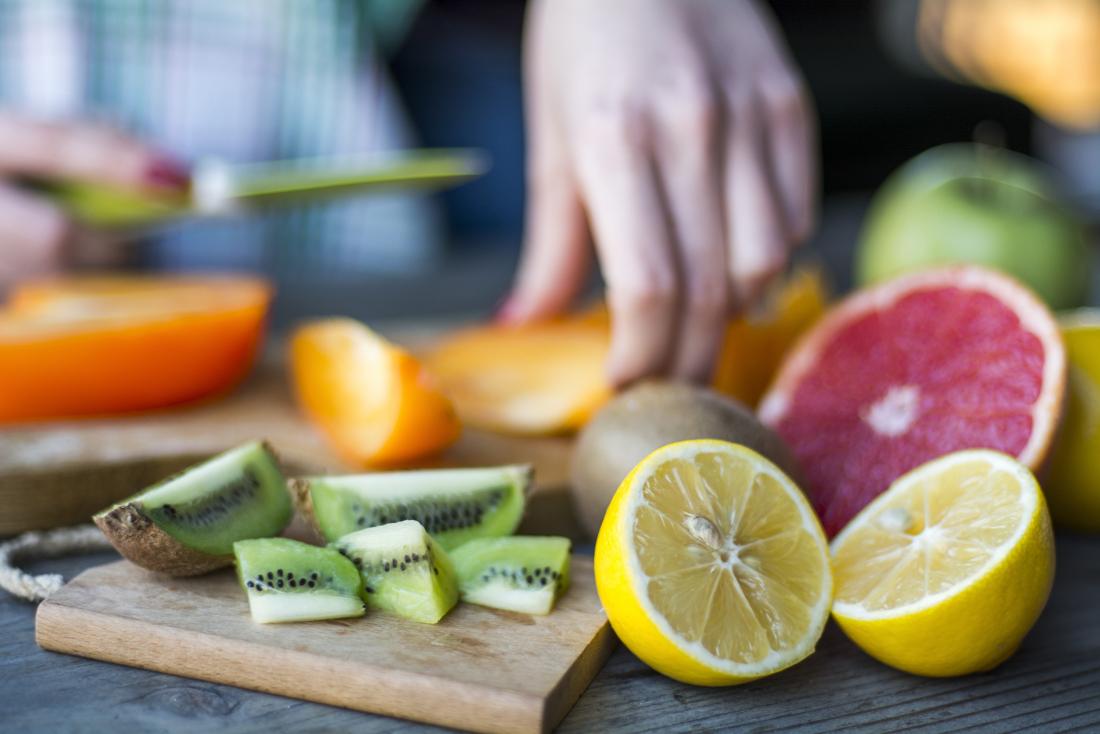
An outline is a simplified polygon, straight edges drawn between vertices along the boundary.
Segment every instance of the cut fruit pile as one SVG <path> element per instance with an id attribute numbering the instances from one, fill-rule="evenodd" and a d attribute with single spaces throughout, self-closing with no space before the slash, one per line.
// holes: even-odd
<path id="1" fill-rule="evenodd" d="M 828 618 L 833 589 L 826 540 L 815 515 L 797 486 L 771 462 L 744 446 L 715 440 L 693 440 L 667 445 L 645 458 L 621 484 L 611 503 L 596 543 L 595 567 L 598 592 L 616 634 L 637 656 L 660 672 L 681 681 L 703 685 L 725 685 L 744 682 L 782 670 L 811 654 Z"/>
<path id="2" fill-rule="evenodd" d="M 237 277 L 76 277 L 28 283 L 15 288 L 0 315 L 0 423 L 113 414 L 161 408 L 204 398 L 230 389 L 248 373 L 261 344 L 271 288 L 261 280 Z"/>
<path id="3" fill-rule="evenodd" d="M 611 324 L 606 306 L 599 306 L 587 312 L 549 322 L 518 327 L 486 326 L 471 328 L 450 337 L 429 354 L 427 364 L 453 402 L 464 423 L 489 430 L 524 435 L 544 435 L 578 430 L 613 394 L 605 376 Z M 796 272 L 772 292 L 761 309 L 731 321 L 715 369 L 714 388 L 754 407 L 793 341 L 823 314 L 827 293 L 819 271 L 807 268 Z"/>
<path id="4" fill-rule="evenodd" d="M 253 619 L 261 623 L 292 622 L 361 616 L 365 605 L 423 623 L 438 623 L 461 598 L 473 604 L 532 614 L 547 614 L 569 585 L 569 539 L 545 537 L 509 537 L 520 522 L 533 476 L 529 466 L 428 470 L 292 480 L 290 485 L 303 513 L 331 543 L 326 549 L 274 536 L 282 532 L 292 516 L 291 494 L 270 449 L 264 443 L 251 443 L 221 454 L 94 516 L 96 523 L 125 558 L 147 569 L 175 576 L 197 575 L 236 562 L 240 584 L 247 594 Z M 457 572 L 447 550 L 454 549 L 462 563 Z"/>
<path id="5" fill-rule="evenodd" d="M 955 676 L 991 669 L 1011 655 L 1038 617 L 1050 593 L 1054 570 L 1054 550 L 1050 519 L 1038 483 L 1026 467 L 1005 454 L 986 450 L 957 452 L 924 465 L 903 476 L 858 515 L 832 543 L 836 591 L 833 615 L 847 635 L 873 657 L 902 670 L 928 676 Z"/>
<path id="6" fill-rule="evenodd" d="M 1053 519 L 1060 525 L 1088 532 L 1100 532 L 1100 310 L 1080 310 L 1062 316 L 1060 324 L 1066 344 L 1069 366 L 1065 415 L 1049 464 L 1049 471 L 1043 486 Z"/>
<path id="7" fill-rule="evenodd" d="M 307 324 L 293 336 L 290 353 L 292 376 L 300 405 L 344 457 L 356 463 L 368 465 L 407 465 L 442 451 L 459 436 L 459 422 L 487 430 L 518 435 L 551 435 L 579 430 L 613 394 L 604 372 L 610 341 L 610 317 L 605 307 L 599 306 L 587 312 L 547 322 L 516 327 L 494 325 L 475 327 L 451 335 L 428 354 L 425 367 L 409 354 L 351 319 L 326 319 Z M 764 309 L 731 322 L 715 372 L 715 388 L 754 406 L 795 338 L 813 323 L 824 311 L 825 287 L 817 270 L 800 270 L 772 293 Z"/>
<path id="8" fill-rule="evenodd" d="M 299 403 L 307 414 L 321 429 L 340 453 L 354 463 L 385 465 L 405 463 L 440 451 L 458 439 L 460 424 L 450 401 L 436 386 L 433 379 L 412 355 L 387 341 L 360 323 L 350 319 L 329 319 L 311 323 L 299 329 L 292 337 L 290 351 L 291 374 Z"/>
<path id="9" fill-rule="evenodd" d="M 852 295 L 827 314 L 794 349 L 760 406 L 760 415 L 792 448 L 807 480 L 807 488 L 827 532 L 832 535 L 900 475 L 926 461 L 962 448 L 991 448 L 1013 455 L 1030 468 L 1036 468 L 1047 454 L 1061 411 L 1066 365 L 1064 348 L 1053 316 L 1034 295 L 1007 277 L 975 266 L 932 270 L 902 277 Z"/>

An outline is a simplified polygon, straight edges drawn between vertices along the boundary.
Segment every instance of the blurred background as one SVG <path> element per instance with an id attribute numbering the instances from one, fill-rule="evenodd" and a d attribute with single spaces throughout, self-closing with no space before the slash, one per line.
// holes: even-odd
<path id="1" fill-rule="evenodd" d="M 482 148 L 493 166 L 477 181 L 434 196 L 389 195 L 295 208 L 241 221 L 192 221 L 173 226 L 128 252 L 128 265 L 144 269 L 239 269 L 266 272 L 280 284 L 274 319 L 279 326 L 305 315 L 340 313 L 371 319 L 487 315 L 509 287 L 523 232 L 524 150 L 520 50 L 525 4 L 522 0 L 369 0 L 307 4 L 198 1 L 164 14 L 165 4 L 142 2 L 9 1 L 0 3 L 0 17 L 7 29 L 0 52 L 8 60 L 0 87 L 6 105 L 46 115 L 65 115 L 76 109 L 126 129 L 153 131 L 154 141 L 188 161 L 211 154 L 242 161 L 419 146 Z M 811 90 L 819 114 L 823 204 L 818 231 L 805 253 L 823 261 L 833 286 L 840 291 L 851 285 L 851 259 L 871 196 L 897 167 L 934 145 L 978 139 L 1045 160 L 1059 172 L 1063 199 L 1094 223 L 1100 210 L 1100 4 L 1091 0 L 857 0 L 841 2 L 773 0 L 770 5 Z M 260 96 L 257 111 L 299 109 L 325 121 L 320 125 L 285 120 L 261 139 L 249 135 L 250 121 L 219 112 L 219 101 L 243 94 Z M 154 71 L 140 60 L 152 40 L 184 59 L 183 72 Z M 366 69 L 366 82 L 339 93 L 348 75 Z M 102 69 L 76 85 L 77 68 Z M 147 101 L 170 95 L 176 102 L 149 106 Z"/>
<path id="2" fill-rule="evenodd" d="M 1100 4 L 1089 0 L 963 0 L 921 3 L 917 0 L 861 0 L 825 1 L 773 0 L 769 2 L 812 93 L 819 117 L 823 203 L 819 229 L 803 255 L 821 260 L 833 287 L 841 292 L 851 286 L 853 253 L 870 199 L 890 173 L 921 152 L 938 145 L 988 136 L 989 142 L 1045 160 L 1059 171 L 1066 198 L 1094 224 L 1100 211 Z M 377 302 L 363 303 L 363 315 L 381 317 L 447 311 L 487 312 L 508 287 L 522 232 L 524 192 L 520 40 L 525 4 L 517 0 L 437 0 L 423 4 L 392 56 L 391 69 L 421 144 L 432 146 L 475 146 L 490 151 L 493 169 L 480 180 L 439 196 L 449 239 L 439 258 L 424 270 L 442 286 L 429 302 L 406 303 L 403 275 L 380 282 Z M 986 55 L 967 69 L 958 65 L 978 50 Z M 994 79 L 981 77 L 982 65 L 1002 75 Z"/>

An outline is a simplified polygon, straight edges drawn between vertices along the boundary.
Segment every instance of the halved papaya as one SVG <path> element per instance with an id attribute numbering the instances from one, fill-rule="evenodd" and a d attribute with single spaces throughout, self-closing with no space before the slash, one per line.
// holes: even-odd
<path id="1" fill-rule="evenodd" d="M 273 289 L 263 280 L 249 277 L 187 276 L 75 276 L 26 283 L 13 289 L 6 307 L 0 310 L 0 423 L 110 415 L 162 408 L 205 398 L 229 390 L 247 374 L 262 342 L 266 316 Z"/>

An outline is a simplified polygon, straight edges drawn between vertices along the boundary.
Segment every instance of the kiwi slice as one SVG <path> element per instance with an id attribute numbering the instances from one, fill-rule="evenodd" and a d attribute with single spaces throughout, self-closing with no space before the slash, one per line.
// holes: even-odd
<path id="1" fill-rule="evenodd" d="M 365 608 L 361 597 L 362 580 L 357 570 L 349 560 L 331 548 L 318 547 L 285 538 L 262 538 L 237 541 L 233 546 L 239 580 L 247 594 L 252 618 L 259 623 L 297 622 L 363 616 Z"/>
<path id="2" fill-rule="evenodd" d="M 233 449 L 175 475 L 118 504 L 95 515 L 93 519 L 117 550 L 130 561 L 147 569 L 177 576 L 196 575 L 231 564 L 234 541 L 278 535 L 290 521 L 293 510 L 277 460 L 267 443 L 253 442 Z"/>
<path id="3" fill-rule="evenodd" d="M 342 537 L 330 545 L 348 558 L 362 574 L 364 598 L 368 605 L 423 623 L 437 623 L 458 601 L 458 588 L 453 566 L 445 551 L 436 543 L 419 522 L 408 520 L 365 529 Z"/>
<path id="4" fill-rule="evenodd" d="M 463 601 L 494 608 L 539 615 L 548 614 L 556 601 L 569 585 L 570 543 L 568 538 L 549 536 L 517 536 L 504 538 L 489 538 L 474 540 L 453 551 L 451 557 L 456 569 Z"/>
<path id="5" fill-rule="evenodd" d="M 312 520 L 326 540 L 331 541 L 361 529 L 407 520 L 417 520 L 443 548 L 449 550 L 475 538 L 511 535 L 523 516 L 526 493 L 532 482 L 533 471 L 531 465 L 510 465 L 497 467 L 402 471 L 296 479 L 291 484 L 299 509 Z"/>

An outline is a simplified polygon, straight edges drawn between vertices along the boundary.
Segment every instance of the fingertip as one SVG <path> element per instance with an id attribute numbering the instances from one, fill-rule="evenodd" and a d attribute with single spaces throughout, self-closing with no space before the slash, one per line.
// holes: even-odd
<path id="1" fill-rule="evenodd" d="M 165 154 L 161 153 L 153 156 L 144 169 L 142 179 L 143 184 L 148 188 L 169 191 L 184 191 L 190 186 L 191 178 L 190 172 L 186 165 Z"/>
<path id="2" fill-rule="evenodd" d="M 27 199 L 21 208 L 20 225 L 24 235 L 23 240 L 26 245 L 34 249 L 37 259 L 52 267 L 60 261 L 64 245 L 70 238 L 72 231 L 72 223 L 58 208 L 47 202 L 35 199 Z"/>
<path id="3" fill-rule="evenodd" d="M 494 310 L 492 318 L 492 322 L 497 325 L 506 326 L 521 324 L 520 311 L 517 298 L 514 294 L 508 294 L 498 304 Z"/>

